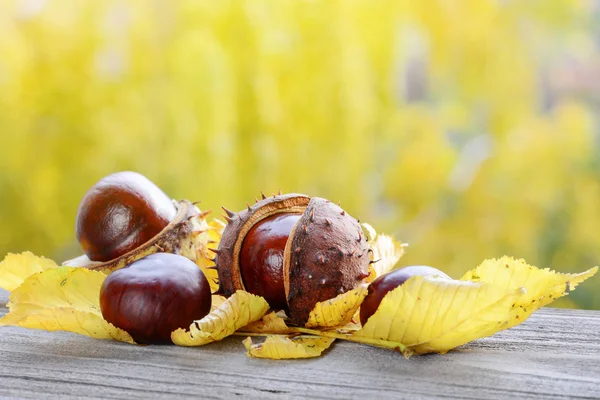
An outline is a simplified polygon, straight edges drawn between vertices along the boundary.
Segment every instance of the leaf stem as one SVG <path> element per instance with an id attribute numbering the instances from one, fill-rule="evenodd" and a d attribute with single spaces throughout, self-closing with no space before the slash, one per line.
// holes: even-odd
<path id="1" fill-rule="evenodd" d="M 344 334 L 332 331 L 324 331 L 313 329 L 298 327 L 289 327 L 287 333 L 262 333 L 237 331 L 233 333 L 233 335 L 240 336 L 252 336 L 256 337 L 267 336 L 290 336 L 290 334 L 306 334 L 315 336 L 333 338 L 372 346 L 382 348 L 389 349 L 395 351 L 399 351 L 405 358 L 409 358 L 414 352 L 401 343 L 392 341 L 356 336 L 349 334 Z"/>
<path id="2" fill-rule="evenodd" d="M 279 333 L 263 333 L 251 332 L 237 331 L 233 333 L 232 334 L 232 335 L 239 336 L 244 336 L 248 337 L 249 336 L 255 337 L 276 336 L 290 336 L 290 334 L 286 333 L 285 334 Z M 291 332 L 289 333 L 293 333 L 295 332 Z"/>
<path id="3" fill-rule="evenodd" d="M 406 346 L 399 342 L 390 341 L 378 339 L 362 337 L 346 334 L 342 334 L 331 331 L 323 331 L 312 329 L 297 327 L 291 327 L 289 331 L 294 331 L 307 334 L 344 340 L 368 345 L 381 348 L 390 349 L 396 351 L 398 351 L 403 354 L 405 358 L 409 358 L 412 355 L 413 351 L 405 347 Z"/>

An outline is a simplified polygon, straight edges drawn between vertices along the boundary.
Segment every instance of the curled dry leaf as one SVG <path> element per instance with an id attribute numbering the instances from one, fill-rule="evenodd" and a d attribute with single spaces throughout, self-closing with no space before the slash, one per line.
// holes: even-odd
<path id="1" fill-rule="evenodd" d="M 0 287 L 9 291 L 12 291 L 21 285 L 25 279 L 35 273 L 58 267 L 56 263 L 52 260 L 42 257 L 35 256 L 33 253 L 27 251 L 19 254 L 15 254 L 9 253 L 0 264 Z"/>
<path id="2" fill-rule="evenodd" d="M 517 300 L 512 311 L 512 317 L 507 328 L 517 325 L 524 321 L 535 311 L 574 290 L 577 285 L 597 273 L 598 267 L 592 268 L 584 272 L 576 274 L 563 274 L 547 269 L 542 269 L 529 265 L 522 259 L 516 259 L 505 256 L 499 259 L 485 260 L 476 268 L 466 273 L 461 279 L 477 282 L 487 282 L 508 291 L 521 287 L 526 288 L 526 293 Z"/>
<path id="3" fill-rule="evenodd" d="M 292 339 L 285 336 L 268 336 L 263 343 L 253 344 L 252 339 L 249 337 L 243 341 L 248 357 L 276 359 L 288 359 L 311 358 L 320 356 L 322 352 L 328 349 L 335 340 L 334 338 L 320 337 L 297 337 Z"/>
<path id="4" fill-rule="evenodd" d="M 243 332 L 254 333 L 277 334 L 286 334 L 291 332 L 284 319 L 274 312 L 270 312 L 259 320 L 249 324 L 243 328 Z"/>
<path id="5" fill-rule="evenodd" d="M 217 309 L 213 311 L 201 320 L 195 321 L 191 324 L 188 331 L 181 329 L 176 330 L 171 334 L 171 338 L 174 343 L 181 346 L 201 346 L 215 341 L 219 341 L 252 322 L 259 320 L 265 315 L 269 308 L 268 303 L 261 297 L 242 291 L 238 291 L 230 297 Z"/>
<path id="6" fill-rule="evenodd" d="M 205 225 L 207 239 L 196 244 L 196 256 L 193 258 L 196 260 L 196 264 L 200 267 L 209 282 L 212 291 L 216 292 L 219 286 L 218 281 L 218 274 L 213 260 L 215 255 L 210 249 L 217 250 L 225 224 L 221 221 L 217 219 L 213 219 L 211 222 Z"/>
<path id="7" fill-rule="evenodd" d="M 367 223 L 361 223 L 361 227 L 366 239 L 368 242 L 372 242 L 375 238 L 377 235 L 377 233 L 373 226 Z"/>
<path id="8" fill-rule="evenodd" d="M 222 306 L 222 304 L 228 299 L 223 296 L 215 294 L 214 294 L 210 297 L 212 298 L 211 303 L 211 311 L 213 311 L 217 309 Z"/>
<path id="9" fill-rule="evenodd" d="M 82 268 L 59 267 L 45 270 L 29 277 L 16 289 L 11 292 L 8 313 L 0 321 L 0 325 L 9 325 L 35 329 L 43 329 L 49 331 L 63 330 L 77 333 L 100 339 L 111 339 L 131 343 L 135 343 L 128 333 L 114 326 L 103 319 L 99 308 L 99 294 L 101 285 L 106 277 L 103 273 Z"/>
<path id="10" fill-rule="evenodd" d="M 352 322 L 336 329 L 337 332 L 341 334 L 352 334 L 362 329 L 362 327 L 359 322 Z"/>
<path id="11" fill-rule="evenodd" d="M 328 328 L 343 326 L 350 322 L 352 318 L 367 294 L 367 287 L 359 287 L 355 289 L 339 295 L 332 299 L 317 303 L 312 311 L 310 312 L 306 327 L 311 328 L 315 327 Z"/>
<path id="12" fill-rule="evenodd" d="M 287 327 L 285 320 L 275 313 L 271 312 L 265 316 L 260 320 L 248 325 L 237 333 L 242 334 L 246 333 L 254 335 L 277 335 L 296 334 L 310 335 L 302 338 L 326 338 L 331 340 L 338 339 L 379 347 L 401 352 L 407 358 L 413 353 L 402 344 L 390 341 L 354 336 L 353 333 L 360 329 L 360 326 L 350 323 L 334 330 L 313 329 L 301 327 Z M 253 345 L 253 349 L 257 350 L 256 355 L 265 358 L 299 358 L 297 355 L 293 357 L 288 355 L 288 352 L 293 355 L 298 352 L 296 341 L 275 339 L 275 337 L 266 342 L 269 348 L 271 344 L 276 345 L 277 352 L 273 352 L 265 350 L 258 351 L 265 344 L 257 345 Z M 248 338 L 246 341 L 247 349 L 250 349 L 251 342 Z M 281 353 L 286 354 L 286 357 L 280 357 Z M 291 349 L 286 349 L 287 345 Z M 248 355 L 253 356 L 250 352 Z M 317 356 L 317 354 L 311 356 Z"/>
<path id="13" fill-rule="evenodd" d="M 388 293 L 383 299 L 379 307 L 356 336 L 399 342 L 418 353 L 438 352 L 442 353 L 480 337 L 485 336 L 505 328 L 510 320 L 512 305 L 524 293 L 523 288 L 507 291 L 489 284 L 416 276 L 408 280 L 402 285 Z"/>
<path id="14" fill-rule="evenodd" d="M 366 278 L 367 282 L 371 282 L 378 277 L 394 269 L 395 266 L 404 253 L 406 245 L 385 234 L 377 234 L 373 227 L 366 223 L 361 224 L 366 237 L 370 240 L 368 242 L 372 252 L 371 257 L 374 263 L 370 264 L 369 271 L 370 275 Z"/>

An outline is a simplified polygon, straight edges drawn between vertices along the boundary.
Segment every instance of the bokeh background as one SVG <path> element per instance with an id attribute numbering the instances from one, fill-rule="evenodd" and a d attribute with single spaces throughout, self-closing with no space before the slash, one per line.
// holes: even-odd
<path id="1" fill-rule="evenodd" d="M 411 245 L 401 264 L 430 264 L 458 277 L 484 259 L 507 254 L 523 258 L 535 265 L 566 271 L 582 271 L 600 262 L 600 1 L 554 0 L 371 1 L 367 0 L 322 1 L 300 0 L 197 1 L 142 0 L 136 1 L 0 0 L 0 253 L 30 250 L 62 261 L 81 253 L 74 238 L 75 209 L 86 190 L 101 177 L 118 170 L 135 170 L 150 177 L 172 197 L 199 200 L 201 209 L 241 208 L 261 192 L 296 191 L 337 200 L 352 214 Z M 561 302 L 562 306 L 600 309 L 600 280 L 597 276 Z"/>

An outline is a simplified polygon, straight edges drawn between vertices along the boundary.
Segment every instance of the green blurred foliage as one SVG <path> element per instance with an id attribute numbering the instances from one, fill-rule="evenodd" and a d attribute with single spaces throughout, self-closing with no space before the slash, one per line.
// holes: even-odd
<path id="1" fill-rule="evenodd" d="M 200 200 L 202 209 L 241 208 L 261 192 L 282 189 L 339 200 L 350 213 L 411 244 L 402 264 L 432 264 L 457 277 L 486 258 L 513 255 L 539 266 L 578 272 L 597 264 L 600 257 L 600 141 L 596 114 L 600 89 L 594 78 L 598 76 L 600 34 L 597 2 L 561 0 L 367 1 L 256 0 L 240 1 L 77 1 L 9 0 L 0 3 L 0 253 L 27 250 L 64 260 L 81 252 L 73 238 L 76 208 L 86 189 L 103 176 L 119 170 L 136 170 L 150 177 L 172 197 Z M 600 309 L 600 278 L 583 284 L 563 306 Z"/>

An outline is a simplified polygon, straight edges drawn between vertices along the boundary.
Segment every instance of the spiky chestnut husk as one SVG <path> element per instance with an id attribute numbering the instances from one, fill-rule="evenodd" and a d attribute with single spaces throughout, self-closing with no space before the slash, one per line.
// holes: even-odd
<path id="1" fill-rule="evenodd" d="M 317 302 L 325 301 L 353 289 L 368 276 L 369 256 L 369 248 L 358 221 L 345 212 L 342 208 L 325 199 L 314 197 L 311 201 L 291 233 L 284 252 L 284 284 L 291 320 L 304 325 Z"/>
<path id="2" fill-rule="evenodd" d="M 361 283 L 368 274 L 369 257 L 367 243 L 359 223 L 342 209 L 329 201 L 321 198 L 312 198 L 299 194 L 287 194 L 270 197 L 263 196 L 262 200 L 237 214 L 226 209 L 228 223 L 223 232 L 216 258 L 216 262 L 220 285 L 219 293 L 229 297 L 237 290 L 245 290 L 240 267 L 240 254 L 244 239 L 253 226 L 262 220 L 278 213 L 295 213 L 302 215 L 290 234 L 284 251 L 283 278 L 290 320 L 295 324 L 304 325 L 317 302 L 327 300 L 354 288 Z"/>
<path id="3" fill-rule="evenodd" d="M 209 228 L 204 217 L 210 212 L 202 212 L 192 203 L 186 200 L 174 201 L 177 211 L 177 215 L 164 229 L 151 239 L 137 248 L 114 259 L 104 262 L 98 262 L 92 261 L 85 255 L 63 262 L 64 266 L 83 267 L 103 272 L 107 274 L 120 269 L 143 257 L 160 252 L 179 254 L 195 262 L 201 255 L 206 253 L 208 241 L 208 236 L 206 232 Z"/>

